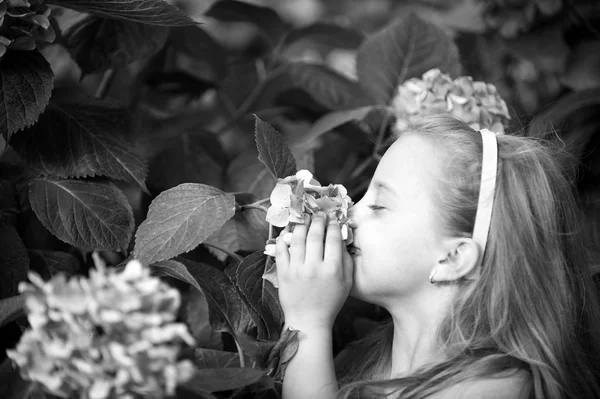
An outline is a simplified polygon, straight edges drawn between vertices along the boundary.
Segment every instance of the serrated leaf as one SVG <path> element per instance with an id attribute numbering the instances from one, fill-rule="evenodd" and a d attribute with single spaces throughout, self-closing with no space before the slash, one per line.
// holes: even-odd
<path id="1" fill-rule="evenodd" d="M 363 33 L 355 29 L 335 24 L 323 22 L 319 22 L 306 26 L 297 28 L 289 32 L 282 41 L 281 47 L 288 47 L 301 40 L 309 40 L 315 43 L 332 48 L 338 48 L 351 50 L 359 47 L 365 38 Z"/>
<path id="2" fill-rule="evenodd" d="M 66 46 L 84 74 L 89 74 L 104 71 L 108 69 L 121 69 L 136 61 L 145 60 L 157 53 L 165 44 L 169 35 L 169 28 L 162 26 L 155 26 L 142 23 L 124 20 L 112 19 L 96 16 L 90 16 L 73 25 L 65 34 Z"/>
<path id="3" fill-rule="evenodd" d="M 209 308 L 209 318 L 211 327 L 216 331 L 227 332 L 235 336 L 238 332 L 242 332 L 246 330 L 250 323 L 250 318 L 246 306 L 224 272 L 214 267 L 202 263 L 179 257 L 176 262 L 179 264 L 176 267 L 170 266 L 170 268 L 177 271 L 171 276 L 176 277 L 175 274 L 183 274 L 182 268 L 185 268 L 194 281 L 193 286 L 198 289 L 205 295 Z"/>
<path id="4" fill-rule="evenodd" d="M 96 182 L 80 180 L 63 180 L 38 178 L 31 181 L 29 191 L 30 202 L 33 210 L 40 221 L 50 232 L 63 241 L 80 248 L 87 250 L 119 251 L 126 252 L 134 229 L 134 221 L 132 209 L 125 195 L 111 182 Z"/>
<path id="5" fill-rule="evenodd" d="M 18 294 L 18 283 L 27 279 L 27 273 L 29 269 L 30 262 L 25 245 L 23 243 L 17 231 L 13 226 L 0 222 L 0 298 L 7 298 Z"/>
<path id="6" fill-rule="evenodd" d="M 120 180 L 136 183 L 146 190 L 145 181 L 147 170 L 146 164 L 131 151 L 132 145 L 127 142 L 125 138 L 129 128 L 129 119 L 126 112 L 107 103 L 87 97 L 71 94 L 64 90 L 58 90 L 46 112 L 41 116 L 39 123 L 15 136 L 10 143 L 17 151 L 26 164 L 41 175 L 62 178 L 104 176 Z"/>
<path id="7" fill-rule="evenodd" d="M 277 342 L 269 352 L 267 356 L 267 368 L 269 371 L 269 375 L 275 379 L 282 381 L 285 375 L 287 365 L 295 355 L 297 352 L 299 345 L 298 335 L 299 331 L 288 328 L 286 328 Z"/>
<path id="8" fill-rule="evenodd" d="M 259 154 L 259 160 L 264 164 L 275 179 L 282 178 L 295 174 L 297 170 L 296 163 L 293 155 L 285 142 L 282 135 L 270 125 L 259 118 L 255 115 L 255 138 Z"/>
<path id="9" fill-rule="evenodd" d="M 178 279 L 187 283 L 195 287 L 197 290 L 202 291 L 200 286 L 195 278 L 191 275 L 187 269 L 182 263 L 175 260 L 166 260 L 164 261 L 160 261 L 152 264 L 148 267 L 152 270 L 152 274 L 156 276 L 169 276 Z"/>
<path id="10" fill-rule="evenodd" d="M 197 348 L 194 352 L 194 363 L 197 367 L 202 369 L 219 368 L 237 368 L 241 367 L 238 353 L 216 350 L 201 348 Z"/>
<path id="11" fill-rule="evenodd" d="M 217 231 L 207 238 L 206 243 L 211 243 L 228 249 L 233 252 L 244 251 L 253 252 L 263 248 L 268 237 L 268 224 L 265 219 L 266 213 L 260 209 L 245 209 L 238 212 Z M 255 202 L 260 199 L 251 194 L 236 194 L 235 198 L 238 205 L 245 205 Z M 226 254 L 219 253 L 220 259 L 224 261 Z"/>
<path id="12" fill-rule="evenodd" d="M 455 76 L 459 75 L 461 69 L 458 50 L 451 38 L 440 28 L 433 24 L 425 21 L 412 12 L 399 18 L 382 30 L 367 38 L 359 50 L 357 56 L 357 74 L 360 82 L 377 104 L 388 104 L 398 86 L 406 80 L 415 77 L 421 77 L 423 73 L 433 68 L 439 68 L 442 72 Z"/>
<path id="13" fill-rule="evenodd" d="M 251 148 L 235 157 L 228 166 L 227 173 L 227 182 L 226 186 L 228 191 L 235 192 L 245 192 L 253 194 L 259 198 L 265 198 L 269 197 L 271 192 L 275 186 L 276 182 L 272 175 L 263 163 L 258 158 L 258 153 L 255 148 Z"/>
<path id="14" fill-rule="evenodd" d="M 211 134 L 193 135 L 184 133 L 176 137 L 166 140 L 162 151 L 151 160 L 149 169 L 148 184 L 152 190 L 165 190 L 184 183 L 200 183 L 222 188 L 224 179 L 224 161 L 225 155 L 217 138 Z"/>
<path id="15" fill-rule="evenodd" d="M 186 389 L 194 391 L 198 390 L 208 392 L 218 392 L 239 389 L 257 382 L 267 373 L 265 371 L 247 367 L 245 368 L 223 368 L 201 369 L 196 370 L 193 376 L 187 381 L 180 385 Z"/>
<path id="16" fill-rule="evenodd" d="M 0 397 L 4 399 L 19 399 L 28 398 L 34 387 L 33 382 L 23 379 L 20 375 L 18 368 L 12 364 L 13 362 L 8 358 L 6 358 L 0 365 L 0 381 L 2 382 L 0 385 Z"/>
<path id="17" fill-rule="evenodd" d="M 102 15 L 111 18 L 117 18 L 137 22 L 153 25 L 166 26 L 186 26 L 196 24 L 193 20 L 182 11 L 172 4 L 164 0 L 48 0 L 47 3 L 84 12 Z"/>
<path id="18" fill-rule="evenodd" d="M 169 48 L 175 49 L 175 54 L 173 54 L 175 69 L 183 71 L 192 76 L 204 81 L 220 82 L 228 74 L 227 53 L 224 47 L 205 31 L 197 26 L 190 26 L 188 27 L 175 28 L 171 30 L 169 41 Z"/>
<path id="19" fill-rule="evenodd" d="M 186 183 L 163 192 L 152 201 L 146 219 L 137 230 L 134 251 L 134 257 L 144 264 L 149 264 L 174 257 L 196 247 L 234 215 L 235 211 L 235 199 L 233 195 L 225 193 L 214 187 L 202 184 Z"/>
<path id="20" fill-rule="evenodd" d="M 230 265 L 224 270 L 226 274 L 232 282 L 251 312 L 254 321 L 258 329 L 258 339 L 266 340 L 264 339 L 274 340 L 278 339 L 283 323 L 283 312 L 280 305 L 277 290 L 268 282 L 262 278 L 265 268 L 267 257 L 262 250 L 253 253 L 242 260 L 242 262 L 237 262 Z"/>
<path id="21" fill-rule="evenodd" d="M 271 8 L 234 0 L 216 1 L 212 6 L 204 15 L 214 18 L 221 21 L 234 22 L 247 22 L 252 24 L 258 28 L 268 42 L 274 45 L 281 37 L 286 29 L 285 25 L 277 13 Z"/>
<path id="22" fill-rule="evenodd" d="M 13 134 L 19 130 L 34 124 L 45 109 L 51 96 L 54 80 L 54 75 L 48 61 L 36 50 L 31 51 L 7 51 L 0 61 L 0 132 L 7 143 Z"/>
<path id="23" fill-rule="evenodd" d="M 330 112 L 331 113 L 326 114 L 317 120 L 305 134 L 303 138 L 303 142 L 309 142 L 314 140 L 323 134 L 328 132 L 343 124 L 354 121 L 361 121 L 373 108 L 373 106 L 367 106 L 354 109 Z"/>
<path id="24" fill-rule="evenodd" d="M 324 65 L 320 65 L 300 62 L 295 62 L 287 65 L 286 70 L 294 84 L 298 88 L 308 93 L 318 103 L 331 110 L 336 110 L 354 108 L 371 104 L 374 101 L 369 98 L 369 94 L 362 88 L 360 84 L 347 78 Z"/>
<path id="25" fill-rule="evenodd" d="M 30 268 L 39 274 L 43 279 L 47 280 L 59 273 L 63 273 L 67 276 L 72 276 L 78 272 L 80 268 L 80 264 L 76 257 L 65 252 L 40 250 L 30 250 L 28 251 L 31 262 Z"/>
<path id="26" fill-rule="evenodd" d="M 24 297 L 21 295 L 17 295 L 6 298 L 0 300 L 0 327 L 15 320 L 20 315 L 24 314 Z"/>

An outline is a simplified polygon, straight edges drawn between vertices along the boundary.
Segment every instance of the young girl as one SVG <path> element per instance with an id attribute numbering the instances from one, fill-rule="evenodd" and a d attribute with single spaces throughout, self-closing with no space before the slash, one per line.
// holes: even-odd
<path id="1" fill-rule="evenodd" d="M 342 243 L 336 220 L 327 221 L 325 215 L 317 215 L 308 224 L 295 226 L 290 246 L 280 239 L 277 244 L 279 294 L 288 327 L 299 330 L 299 350 L 288 366 L 283 385 L 283 398 L 385 397 L 400 398 L 600 398 L 600 340 L 598 294 L 586 258 L 577 238 L 578 220 L 569 182 L 564 178 L 552 155 L 539 142 L 521 137 L 474 131 L 462 122 L 446 117 L 435 117 L 414 125 L 397 139 L 381 160 L 366 194 L 351 210 L 355 239 L 349 253 Z M 331 332 L 334 320 L 348 294 L 387 309 L 391 320 L 377 331 L 343 351 L 333 365 Z"/>

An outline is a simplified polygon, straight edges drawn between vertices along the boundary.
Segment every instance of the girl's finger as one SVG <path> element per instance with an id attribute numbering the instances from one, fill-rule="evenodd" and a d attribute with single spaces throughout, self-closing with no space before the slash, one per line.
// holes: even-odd
<path id="1" fill-rule="evenodd" d="M 282 230 L 282 231 L 277 240 L 276 245 L 276 261 L 278 272 L 286 272 L 289 266 L 290 260 L 290 255 L 288 246 L 283 239 L 283 234 L 286 234 L 286 230 Z"/>
<path id="2" fill-rule="evenodd" d="M 345 246 L 346 245 L 342 245 L 342 263 L 343 277 L 345 282 L 351 286 L 353 282 L 354 270 L 354 266 L 352 257 L 349 253 Z"/>
<path id="3" fill-rule="evenodd" d="M 324 261 L 329 262 L 333 264 L 340 264 L 342 260 L 342 241 L 340 228 L 339 224 L 336 219 L 332 219 L 328 224 L 325 242 Z"/>
<path id="4" fill-rule="evenodd" d="M 310 262 L 319 262 L 323 261 L 323 254 L 324 240 L 326 221 L 326 215 L 322 212 L 318 212 L 314 216 L 309 229 L 306 241 L 306 260 Z"/>
<path id="5" fill-rule="evenodd" d="M 298 266 L 304 263 L 306 247 L 306 238 L 308 229 L 311 223 L 310 217 L 305 217 L 305 224 L 299 224 L 295 225 L 292 236 L 290 247 L 290 265 L 294 266 L 294 265 Z"/>

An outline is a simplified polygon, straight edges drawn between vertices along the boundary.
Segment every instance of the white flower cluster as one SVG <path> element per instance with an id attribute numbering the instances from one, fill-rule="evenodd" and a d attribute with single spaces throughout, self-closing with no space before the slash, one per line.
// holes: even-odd
<path id="1" fill-rule="evenodd" d="M 179 292 L 155 277 L 137 261 L 129 261 L 122 273 L 98 265 L 98 270 L 91 270 L 89 279 L 78 277 L 68 280 L 61 274 L 45 283 L 36 273 L 30 273 L 29 278 L 33 284 L 21 283 L 19 289 L 24 295 L 30 328 L 25 332 L 15 350 L 10 350 L 6 353 L 20 369 L 23 378 L 40 383 L 48 392 L 60 397 L 94 399 L 115 398 L 161 398 L 174 393 L 177 384 L 188 379 L 195 368 L 189 361 L 176 361 L 183 343 L 193 345 L 194 341 L 185 324 L 174 322 L 181 301 Z"/>
<path id="2" fill-rule="evenodd" d="M 348 195 L 345 186 L 338 184 L 333 184 L 323 187 L 314 179 L 312 173 L 306 170 L 300 170 L 294 175 L 279 180 L 272 192 L 270 198 L 271 205 L 267 211 L 266 221 L 277 227 L 284 227 L 291 223 L 304 224 L 304 215 L 312 215 L 319 211 L 327 213 L 329 218 L 335 218 L 341 226 L 342 239 L 346 240 L 346 246 L 352 242 L 352 232 L 349 226 L 348 210 L 352 207 L 353 203 Z M 275 257 L 275 240 L 268 240 L 265 249 L 265 254 Z"/>
<path id="3" fill-rule="evenodd" d="M 392 101 L 392 105 L 397 117 L 396 128 L 398 132 L 405 130 L 414 118 L 435 114 L 449 114 L 458 119 L 462 120 L 475 130 L 486 128 L 496 133 L 504 133 L 504 129 L 510 117 L 506 103 L 498 94 L 494 85 L 483 82 L 475 81 L 469 76 L 463 76 L 453 80 L 449 75 L 444 74 L 438 69 L 432 69 L 424 73 L 422 79 L 413 78 L 406 81 L 398 87 L 397 92 Z"/>

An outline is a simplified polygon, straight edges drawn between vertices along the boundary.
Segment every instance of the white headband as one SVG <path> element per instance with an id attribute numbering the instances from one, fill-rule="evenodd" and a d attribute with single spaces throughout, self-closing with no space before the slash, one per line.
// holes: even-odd
<path id="1" fill-rule="evenodd" d="M 481 255 L 483 257 L 486 247 L 491 220 L 493 207 L 497 173 L 498 153 L 496 134 L 487 129 L 479 130 L 482 140 L 482 156 L 481 179 L 478 203 L 473 232 L 473 239 L 480 245 L 482 250 Z"/>

